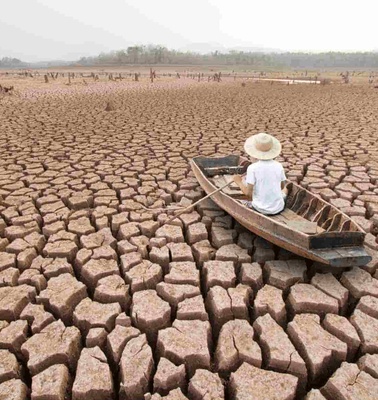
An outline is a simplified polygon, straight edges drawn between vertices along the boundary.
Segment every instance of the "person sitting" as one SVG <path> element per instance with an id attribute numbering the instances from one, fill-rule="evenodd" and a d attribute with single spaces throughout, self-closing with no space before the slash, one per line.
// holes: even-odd
<path id="1" fill-rule="evenodd" d="M 281 152 L 281 145 L 279 141 L 271 135 L 264 133 L 259 133 L 248 138 L 244 144 L 244 148 L 247 154 L 258 161 L 249 165 L 246 174 L 245 179 L 239 175 L 234 175 L 234 182 L 239 186 L 242 191 L 250 200 L 243 201 L 244 204 L 262 214 L 269 215 L 274 215 L 278 214 L 284 210 L 287 194 L 285 173 L 282 164 L 274 160 Z"/>

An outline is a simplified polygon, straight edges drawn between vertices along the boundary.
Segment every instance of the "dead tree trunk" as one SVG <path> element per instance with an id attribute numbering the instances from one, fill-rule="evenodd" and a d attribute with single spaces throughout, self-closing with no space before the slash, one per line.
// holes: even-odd
<path id="1" fill-rule="evenodd" d="M 106 106 L 105 111 L 114 111 L 115 109 L 114 105 L 112 101 L 108 101 Z"/>

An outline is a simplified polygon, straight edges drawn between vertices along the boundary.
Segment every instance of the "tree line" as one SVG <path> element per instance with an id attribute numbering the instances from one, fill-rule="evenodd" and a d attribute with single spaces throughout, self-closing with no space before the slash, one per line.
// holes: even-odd
<path id="1" fill-rule="evenodd" d="M 217 51 L 206 54 L 201 54 L 193 52 L 184 52 L 157 45 L 149 45 L 147 46 L 131 46 L 126 49 L 105 53 L 101 53 L 97 56 L 83 57 L 71 63 L 71 65 L 91 66 L 140 65 L 156 65 L 160 64 L 177 65 L 242 65 L 260 68 L 300 69 L 339 68 L 359 69 L 378 68 L 378 52 L 356 52 L 352 53 L 340 52 L 307 53 L 303 52 L 280 52 L 271 53 L 240 51 L 233 50 L 226 52 Z M 3 57 L 0 61 L 0 68 L 36 68 L 41 67 L 40 63 L 27 63 L 15 58 Z M 57 61 L 53 66 L 60 66 Z"/>
<path id="2" fill-rule="evenodd" d="M 378 68 L 378 52 L 357 52 L 353 53 L 339 52 L 308 53 L 298 52 L 269 53 L 240 51 L 232 50 L 228 52 L 221 52 L 217 51 L 207 54 L 201 54 L 168 49 L 162 46 L 154 46 L 132 46 L 125 49 L 106 53 L 102 53 L 94 57 L 83 57 L 78 60 L 76 64 L 87 66 L 106 65 L 143 64 L 149 65 L 156 64 L 191 65 L 250 65 L 254 67 L 298 68 Z"/>
<path id="3" fill-rule="evenodd" d="M 0 59 L 0 68 L 24 68 L 28 67 L 29 64 L 22 61 L 16 58 L 6 57 L 4 57 Z"/>

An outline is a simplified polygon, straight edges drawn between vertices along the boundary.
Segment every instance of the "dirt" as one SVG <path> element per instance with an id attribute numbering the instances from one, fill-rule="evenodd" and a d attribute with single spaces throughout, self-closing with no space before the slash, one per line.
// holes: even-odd
<path id="1" fill-rule="evenodd" d="M 296 350 L 293 344 L 286 333 L 268 313 L 263 316 L 257 318 L 253 325 L 253 327 L 257 334 L 257 341 L 261 347 L 265 366 L 274 370 L 285 373 L 290 373 L 298 377 L 303 388 L 305 388 L 307 383 L 307 371 L 305 362 Z"/>
<path id="2" fill-rule="evenodd" d="M 373 399 L 377 392 L 378 388 L 378 381 L 364 371 L 360 371 L 357 365 L 344 362 L 334 375 L 332 376 L 324 387 L 323 392 L 329 398 L 340 398 L 344 399 L 351 398 L 360 398 Z"/>
<path id="3" fill-rule="evenodd" d="M 33 399 L 40 400 L 48 398 L 52 400 L 63 400 L 69 395 L 70 389 L 71 377 L 69 373 L 68 368 L 63 364 L 55 364 L 41 372 L 33 377 L 32 382 L 32 387 Z"/>
<path id="4" fill-rule="evenodd" d="M 73 384 L 72 393 L 72 400 L 84 400 L 92 397 L 101 400 L 106 400 L 113 397 L 114 391 L 113 378 L 105 355 L 98 346 L 93 348 L 84 348 L 81 353 L 77 367 L 76 376 Z"/>
<path id="5" fill-rule="evenodd" d="M 222 373 L 233 372 L 239 368 L 243 362 L 246 362 L 257 367 L 261 367 L 262 361 L 261 349 L 257 343 L 253 340 L 254 334 L 254 330 L 246 320 L 234 320 L 233 321 L 229 321 L 223 325 L 219 335 L 218 341 L 215 354 L 215 360 L 218 371 Z"/>
<path id="6" fill-rule="evenodd" d="M 144 76 L 136 83 L 128 76 L 114 83 L 100 74 L 100 81 L 84 84 L 79 74 L 69 85 L 63 75 L 45 85 L 43 75 L 32 78 L 12 74 L 0 76 L 1 83 L 14 82 L 15 94 L 0 97 L 0 361 L 0 399 L 66 399 L 103 398 L 116 400 L 161 399 L 307 399 L 356 398 L 373 399 L 376 393 L 378 341 L 378 158 L 377 143 L 378 111 L 376 93 L 365 84 L 299 85 L 246 81 L 245 85 L 226 75 L 220 83 L 167 75 L 158 76 L 152 85 Z M 373 260 L 364 267 L 332 272 L 249 233 L 208 198 L 169 224 L 164 224 L 177 208 L 186 207 L 205 196 L 188 165 L 192 156 L 244 155 L 243 144 L 248 135 L 262 131 L 272 133 L 281 141 L 283 150 L 280 159 L 288 177 L 340 208 L 366 230 L 366 247 Z M 113 111 L 104 111 L 110 100 Z"/>
<path id="7" fill-rule="evenodd" d="M 158 392 L 162 395 L 166 395 L 172 390 L 179 387 L 184 390 L 186 383 L 186 373 L 184 365 L 177 366 L 173 363 L 167 359 L 162 357 L 159 362 L 153 382 L 153 386 L 154 392 Z"/>

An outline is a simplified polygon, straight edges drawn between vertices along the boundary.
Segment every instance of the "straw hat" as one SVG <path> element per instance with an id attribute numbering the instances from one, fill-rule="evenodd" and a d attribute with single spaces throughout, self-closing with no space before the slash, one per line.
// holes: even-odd
<path id="1" fill-rule="evenodd" d="M 266 133 L 259 133 L 252 136 L 247 139 L 244 145 L 244 148 L 247 154 L 254 158 L 261 160 L 268 160 L 273 159 L 279 155 L 281 151 L 281 144 L 277 139 L 270 135 Z"/>

